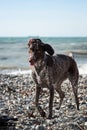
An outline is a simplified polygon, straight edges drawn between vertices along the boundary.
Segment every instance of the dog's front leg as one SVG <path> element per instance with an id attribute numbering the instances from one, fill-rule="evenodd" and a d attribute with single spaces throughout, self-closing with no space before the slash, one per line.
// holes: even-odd
<path id="1" fill-rule="evenodd" d="M 41 89 L 41 87 L 36 86 L 36 102 L 35 100 L 36 106 L 39 112 L 42 117 L 45 117 L 45 113 L 41 107 L 38 102 L 39 102 L 39 97 Z"/>
<path id="2" fill-rule="evenodd" d="M 50 90 L 50 92 L 49 105 L 49 114 L 48 118 L 51 119 L 52 117 L 52 112 L 53 104 L 54 94 L 54 90 L 53 86 L 51 86 L 49 92 Z"/>

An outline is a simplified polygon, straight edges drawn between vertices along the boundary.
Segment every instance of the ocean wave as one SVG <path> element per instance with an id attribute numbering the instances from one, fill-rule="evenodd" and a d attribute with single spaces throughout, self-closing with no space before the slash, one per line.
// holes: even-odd
<path id="1" fill-rule="evenodd" d="M 7 73 L 8 74 L 13 75 L 17 75 L 30 74 L 31 76 L 32 70 L 23 70 L 19 69 L 19 70 L 12 71 Z"/>
<path id="2" fill-rule="evenodd" d="M 78 55 L 76 54 L 81 55 L 87 55 L 87 51 L 83 50 L 76 50 L 74 51 L 67 51 L 66 53 L 70 54 L 69 53 L 75 54 Z"/>
<path id="3" fill-rule="evenodd" d="M 30 74 L 31 76 L 32 70 L 31 69 L 27 70 L 23 70 L 19 69 L 18 70 L 14 69 L 10 70 L 11 69 L 3 69 L 5 70 L 1 70 L 0 73 L 1 74 L 14 75 L 19 75 Z"/>
<path id="4" fill-rule="evenodd" d="M 83 64 L 83 65 L 78 66 L 79 70 L 79 74 L 83 74 L 87 75 L 87 64 Z"/>
<path id="5" fill-rule="evenodd" d="M 9 58 L 7 57 L 1 57 L 0 60 L 7 60 Z"/>
<path id="6" fill-rule="evenodd" d="M 0 73 L 4 73 L 9 74 L 7 73 L 14 74 L 25 74 L 29 72 L 28 67 L 29 66 L 28 61 L 28 55 L 29 57 L 27 43 L 30 37 L 3 37 L 5 38 L 0 38 Z M 54 48 L 55 52 L 55 54 L 66 54 L 66 53 L 71 55 L 76 61 L 78 66 L 80 66 L 81 68 L 80 69 L 80 73 L 84 73 L 83 71 L 85 67 L 85 71 L 86 73 L 86 69 L 87 59 L 87 37 L 82 38 L 82 37 L 64 37 L 38 37 L 39 38 L 45 43 L 49 43 Z M 32 35 L 32 38 L 37 38 L 37 37 L 33 37 Z M 81 67 L 81 64 L 82 65 L 84 66 Z M 85 63 L 85 66 L 84 65 Z M 20 68 L 22 69 L 19 69 Z"/>
<path id="7" fill-rule="evenodd" d="M 66 54 L 72 57 L 76 60 L 77 64 L 79 65 L 84 64 L 82 65 L 87 64 L 87 51 L 81 51 L 83 50 L 79 51 L 67 51 Z"/>
<path id="8" fill-rule="evenodd" d="M 28 70 L 24 69 L 25 70 L 19 69 L 4 69 L 0 71 L 0 74 L 5 74 L 9 75 L 7 74 L 14 75 L 23 75 L 30 74 L 31 76 L 32 70 L 33 69 L 26 69 Z M 78 65 L 79 73 L 81 75 L 87 75 L 87 64 L 81 64 L 83 65 Z"/>

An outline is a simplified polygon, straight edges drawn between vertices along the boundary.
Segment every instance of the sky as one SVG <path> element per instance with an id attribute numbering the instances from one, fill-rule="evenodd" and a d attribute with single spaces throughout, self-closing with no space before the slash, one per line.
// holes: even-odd
<path id="1" fill-rule="evenodd" d="M 0 37 L 5 36 L 52 36 L 57 37 L 64 36 L 87 36 L 87 0 L 0 0 Z"/>

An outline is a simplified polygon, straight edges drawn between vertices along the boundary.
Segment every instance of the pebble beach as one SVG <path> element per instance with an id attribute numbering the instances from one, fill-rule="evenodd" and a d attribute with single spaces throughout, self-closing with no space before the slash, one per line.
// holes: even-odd
<path id="1" fill-rule="evenodd" d="M 43 118 L 40 115 L 35 106 L 35 86 L 32 79 L 31 74 L 11 75 L 4 74 L 0 74 L 0 116 L 5 115 L 11 117 L 11 116 L 18 119 L 17 121 L 13 122 L 11 126 L 6 126 L 6 128 L 3 126 L 0 127 L 0 130 L 87 130 L 87 75 L 81 75 L 79 76 L 78 91 L 78 96 L 80 104 L 80 110 L 78 111 L 76 110 L 76 106 L 73 93 L 72 88 L 68 80 L 67 80 L 62 84 L 62 88 L 63 90 L 66 94 L 62 105 L 59 111 L 58 108 L 59 100 L 59 96 L 55 91 L 53 110 L 53 117 L 50 121 L 47 117 Z M 48 114 L 49 95 L 49 91 L 45 88 L 42 90 L 42 94 L 39 101 L 41 106 L 42 106 L 47 116 Z"/>

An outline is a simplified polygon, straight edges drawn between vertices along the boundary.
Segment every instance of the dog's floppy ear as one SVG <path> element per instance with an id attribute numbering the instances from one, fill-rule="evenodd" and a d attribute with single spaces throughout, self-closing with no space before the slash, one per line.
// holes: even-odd
<path id="1" fill-rule="evenodd" d="M 54 53 L 54 49 L 48 44 L 44 44 L 44 49 L 49 55 L 53 55 Z"/>

